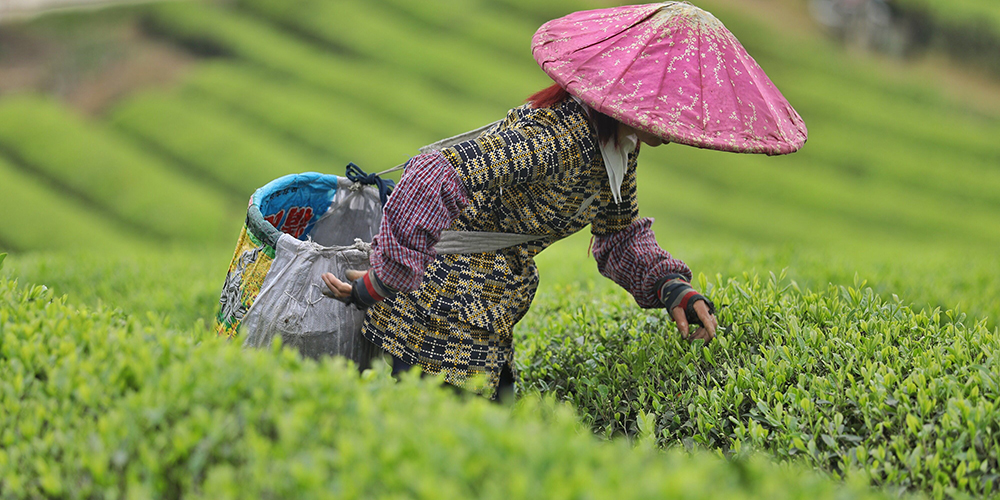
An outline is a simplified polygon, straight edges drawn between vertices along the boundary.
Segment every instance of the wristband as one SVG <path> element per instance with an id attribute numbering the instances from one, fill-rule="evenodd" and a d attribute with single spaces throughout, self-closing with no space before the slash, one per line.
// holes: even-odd
<path id="1" fill-rule="evenodd" d="M 396 292 L 384 284 L 377 276 L 373 270 L 370 270 L 352 283 L 352 290 L 348 302 L 363 310 L 387 298 L 394 296 Z"/>

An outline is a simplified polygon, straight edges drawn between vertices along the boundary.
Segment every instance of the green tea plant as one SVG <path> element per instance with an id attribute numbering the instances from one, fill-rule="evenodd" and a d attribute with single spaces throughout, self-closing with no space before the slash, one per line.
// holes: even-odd
<path id="1" fill-rule="evenodd" d="M 801 458 L 840 477 L 860 470 L 876 484 L 931 493 L 937 498 L 964 494 L 994 495 L 1000 485 L 1000 423 L 997 410 L 1000 334 L 956 310 L 914 310 L 897 299 L 882 299 L 860 281 L 853 286 L 832 286 L 813 291 L 802 289 L 780 275 L 767 278 L 747 274 L 738 279 L 695 280 L 717 304 L 722 332 L 710 345 L 682 341 L 663 310 L 640 311 L 620 292 L 607 291 L 598 297 L 567 285 L 541 300 L 518 334 L 518 367 L 525 388 L 551 393 L 577 406 L 597 433 L 607 436 L 637 434 L 644 426 L 653 427 L 660 444 L 685 443 L 737 454 L 747 448 L 766 450 L 778 458 Z"/>
<path id="2" fill-rule="evenodd" d="M 496 0 L 498 5 L 523 15 L 529 16 L 539 22 L 539 25 L 551 19 L 558 18 L 579 10 L 602 8 L 614 6 L 605 1 L 595 0 L 554 0 L 546 2 L 534 2 L 530 0 Z"/>
<path id="3" fill-rule="evenodd" d="M 323 158 L 286 141 L 269 130 L 233 116 L 227 109 L 208 100 L 162 92 L 147 92 L 131 98 L 116 107 L 109 115 L 112 124 L 169 157 L 203 175 L 209 183 L 224 186 L 239 200 L 245 200 L 258 188 L 282 175 L 308 171 L 329 171 L 342 162 L 329 158 Z M 280 107 L 273 112 L 284 112 Z"/>
<path id="4" fill-rule="evenodd" d="M 405 498 L 720 498 L 888 498 L 858 481 L 839 483 L 800 466 L 775 466 L 760 456 L 745 455 L 729 461 L 705 452 L 660 452 L 645 444 L 633 449 L 623 441 L 604 443 L 587 434 L 569 407 L 527 397 L 511 410 L 477 398 L 460 398 L 438 387 L 438 380 L 409 376 L 397 384 L 384 369 L 359 374 L 344 362 L 304 360 L 291 350 L 242 350 L 239 346 L 200 332 L 171 331 L 160 324 L 101 309 L 78 309 L 42 286 L 22 287 L 4 278 L 0 286 L 0 498 L 236 498 L 240 497 Z"/>
<path id="5" fill-rule="evenodd" d="M 287 2 L 271 0 L 242 0 L 239 5 L 265 16 L 307 37 L 321 41 L 329 45 L 419 76 L 446 89 L 451 89 L 474 99 L 505 107 L 521 102 L 530 93 L 550 84 L 544 73 L 535 67 L 526 50 L 518 59 L 493 51 L 483 51 L 463 38 L 455 37 L 436 29 L 429 29 L 398 14 L 397 10 L 377 3 L 348 0 L 333 2 Z M 525 38 L 522 47 L 529 48 L 530 38 Z"/>
<path id="6" fill-rule="evenodd" d="M 218 311 L 221 289 L 234 248 L 229 244 L 204 247 L 142 248 L 142 252 L 119 247 L 99 246 L 12 254 L 0 276 L 46 287 L 56 296 L 69 295 L 75 304 L 92 309 L 106 309 L 141 318 L 153 313 L 158 323 L 185 328 L 200 322 L 210 325 Z M 229 230 L 234 245 L 241 226 L 237 223 Z"/>
<path id="7" fill-rule="evenodd" d="M 257 70 L 251 66 L 218 63 L 204 65 L 186 79 L 184 89 L 188 93 L 223 103 L 241 115 L 261 124 L 292 141 L 340 161 L 331 161 L 326 170 L 343 175 L 343 166 L 352 161 L 369 171 L 380 171 L 401 163 L 416 153 L 417 148 L 441 139 L 424 130 L 383 116 L 345 96 L 324 92 Z M 449 136 L 462 131 L 454 130 Z"/>
<path id="8" fill-rule="evenodd" d="M 0 147 L 3 152 L 43 175 L 51 182 L 75 193 L 137 231 L 163 237 L 196 241 L 218 241 L 219 231 L 232 217 L 235 212 L 232 205 L 227 205 L 218 191 L 185 176 L 97 123 L 86 122 L 48 97 L 22 95 L 6 97 L 0 101 Z"/>
<path id="9" fill-rule="evenodd" d="M 790 497 L 866 494 L 807 474 L 798 461 L 845 478 L 944 497 L 997 495 L 996 322 L 1000 309 L 996 245 L 1000 240 L 999 116 L 986 105 L 952 97 L 943 86 L 906 69 L 846 54 L 816 36 L 767 26 L 732 3 L 705 4 L 728 25 L 802 114 L 811 130 L 804 150 L 782 159 L 729 155 L 673 146 L 644 150 L 639 162 L 641 212 L 654 217 L 660 242 L 699 271 L 723 276 L 698 285 L 711 290 L 725 327 L 717 343 L 693 346 L 680 341 L 663 311 L 639 311 L 622 292 L 595 276 L 583 234 L 569 247 L 556 247 L 538 258 L 544 275 L 535 308 L 518 328 L 517 349 L 525 400 L 515 414 L 437 394 L 430 381 L 393 383 L 379 370 L 359 379 L 348 367 L 241 350 L 203 335 L 198 319 L 210 321 L 243 213 L 242 203 L 214 225 L 200 216 L 205 206 L 229 206 L 227 191 L 257 187 L 269 164 L 305 164 L 313 156 L 357 161 L 370 171 L 402 161 L 418 145 L 490 122 L 545 82 L 528 54 L 528 27 L 601 2 L 507 0 L 482 8 L 472 2 L 291 3 L 249 0 L 230 8 L 191 2 L 139 7 L 149 30 L 196 53 L 224 60 L 198 62 L 176 91 L 141 93 L 105 117 L 132 137 L 108 132 L 103 123 L 79 120 L 51 101 L 5 96 L 0 100 L 0 152 L 18 160 L 10 175 L 0 166 L 0 213 L 39 203 L 33 223 L 9 221 L 0 228 L 1 249 L 26 250 L 130 239 L 145 231 L 195 242 L 190 248 L 21 254 L 7 258 L 5 275 L 49 288 L 0 284 L 0 455 L 0 497 L 356 496 L 599 496 Z M 527 395 L 537 390 L 573 403 L 599 435 L 626 435 L 641 447 L 595 441 L 561 408 Z M 708 448 L 735 459 L 727 464 L 698 451 L 691 459 L 674 450 L 662 455 L 646 449 L 651 441 Z M 201 167 L 194 180 L 155 156 L 163 154 Z M 150 197 L 165 220 L 147 226 L 139 195 Z M 773 468 L 762 458 L 740 459 L 751 448 L 794 463 Z M 41 235 L 59 221 L 72 226 L 48 243 Z M 784 268 L 797 283 L 755 278 Z M 78 205 L 65 191 L 91 201 L 88 210 L 60 218 Z M 519 88 L 492 72 L 497 66 L 519 76 Z M 425 61 L 411 54 L 440 53 L 446 44 L 455 51 Z M 469 75 L 452 75 L 457 53 Z M 49 192 L 39 178 L 66 182 Z M 373 12 L 387 20 L 382 27 L 369 25 Z M 871 290 L 853 281 L 856 274 L 871 280 Z M 56 298 L 67 292 L 86 309 Z M 196 188 L 177 188 L 176 176 Z"/>
<path id="10" fill-rule="evenodd" d="M 0 250 L 16 250 L 23 251 L 41 249 L 64 250 L 83 247 L 92 248 L 137 246 L 139 238 L 128 231 L 71 199 L 56 193 L 46 184 L 29 175 L 0 158 L 0 213 L 5 214 L 4 221 L 0 226 Z"/>
<path id="11" fill-rule="evenodd" d="M 881 175 L 874 172 L 855 179 L 816 161 L 817 149 L 793 162 L 763 158 L 718 157 L 692 148 L 672 147 L 669 151 L 654 151 L 645 166 L 656 168 L 642 174 L 653 186 L 675 176 L 683 178 L 677 184 L 702 184 L 720 194 L 726 193 L 733 197 L 705 209 L 708 213 L 719 214 L 720 222 L 748 229 L 757 226 L 762 231 L 786 231 L 796 235 L 791 240 L 845 243 L 844 234 L 856 234 L 878 239 L 890 236 L 897 241 L 936 242 L 946 248 L 951 240 L 984 248 L 1000 241 L 1000 227 L 992 223 L 1000 213 L 989 199 L 996 195 L 986 190 L 969 189 L 965 195 L 936 186 L 935 190 L 917 188 L 889 180 L 879 183 L 867 182 L 866 175 Z M 820 221 L 830 231 L 818 231 L 806 224 L 774 224 L 778 217 L 792 220 L 799 218 Z M 762 208 L 758 211 L 747 211 L 745 222 L 728 213 L 736 203 L 751 203 Z M 989 185 L 991 176 L 984 174 L 979 185 Z M 773 217 L 762 217 L 764 211 L 777 212 Z M 948 215 L 956 212 L 965 213 L 958 219 Z M 966 171 L 970 185 L 975 172 Z M 832 134 L 819 142 L 833 140 L 836 136 Z M 788 205 L 798 207 L 795 211 L 787 210 Z M 658 169 L 664 160 L 671 162 Z M 662 200 L 675 205 L 674 200 Z"/>
<path id="12" fill-rule="evenodd" d="M 445 137 L 498 119 L 507 108 L 503 106 L 492 105 L 449 92 L 423 79 L 390 67 L 350 58 L 317 48 L 252 17 L 233 11 L 196 3 L 158 5 L 149 11 L 146 22 L 152 30 L 186 44 L 199 47 L 210 46 L 213 50 L 237 57 L 329 92 L 358 100 L 375 112 L 432 132 L 438 137 Z"/>
<path id="13" fill-rule="evenodd" d="M 534 21 L 512 12 L 497 3 L 452 2 L 445 0 L 428 0 L 421 2 L 408 2 L 404 0 L 378 0 L 388 6 L 424 25 L 432 26 L 436 29 L 451 33 L 490 49 L 504 53 L 507 58 L 524 58 L 530 45 L 531 36 L 539 26 Z"/>

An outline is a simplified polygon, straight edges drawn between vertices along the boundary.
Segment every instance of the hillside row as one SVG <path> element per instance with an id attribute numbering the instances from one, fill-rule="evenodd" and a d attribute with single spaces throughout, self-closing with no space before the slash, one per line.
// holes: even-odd
<path id="1" fill-rule="evenodd" d="M 517 86 L 491 76 L 486 68 L 497 67 L 494 54 L 510 47 L 486 47 L 445 32 L 421 48 L 423 58 L 392 50 L 371 52 L 366 37 L 351 35 L 333 21 L 366 17 L 364 12 L 316 11 L 311 4 L 298 9 L 278 9 L 275 3 L 254 0 L 241 3 L 248 12 L 228 11 L 195 4 L 155 8 L 146 13 L 152 30 L 187 46 L 214 46 L 213 50 L 236 57 L 241 65 L 208 65 L 195 71 L 178 92 L 151 91 L 127 100 L 108 113 L 109 123 L 122 139 L 95 152 L 101 159 L 135 143 L 154 160 L 122 160 L 136 170 L 148 171 L 164 167 L 135 167 L 147 163 L 169 164 L 183 176 L 210 186 L 207 190 L 181 180 L 138 180 L 144 199 L 177 183 L 176 189 L 161 197 L 182 212 L 157 214 L 126 199 L 111 201 L 109 193 L 127 190 L 82 173 L 79 159 L 32 156 L 26 135 L 70 134 L 58 126 L 85 127 L 67 116 L 47 120 L 18 136 L 18 127 L 0 138 L 5 151 L 31 172 L 40 173 L 152 235 L 171 236 L 187 230 L 197 240 L 218 229 L 168 227 L 156 217 L 190 220 L 182 210 L 225 214 L 216 199 L 233 204 L 268 179 L 291 171 L 334 170 L 347 159 L 377 171 L 401 162 L 420 145 L 494 119 L 545 81 L 528 57 L 501 65 L 517 77 Z M 643 155 L 649 186 L 664 186 L 663 176 L 675 178 L 673 196 L 643 199 L 653 215 L 665 214 L 695 237 L 750 233 L 759 239 L 836 245 L 873 238 L 915 243 L 959 242 L 958 247 L 995 245 L 1000 237 L 992 221 L 1000 210 L 1000 174 L 991 166 L 1000 156 L 994 139 L 1000 131 L 997 119 L 954 107 L 929 88 L 892 78 L 880 82 L 864 64 L 849 64 L 821 42 L 805 44 L 777 34 L 756 38 L 762 27 L 736 23 L 734 28 L 812 126 L 812 139 L 801 153 L 782 159 L 731 156 L 669 146 Z M 458 74 L 474 76 L 468 85 L 444 76 L 443 67 L 458 65 L 441 46 L 463 47 L 465 64 Z M 375 8 L 388 32 L 407 33 L 410 17 L 382 15 L 392 6 L 379 5 Z M 25 110 L 24 99 L 6 104 L 12 124 L 19 113 L 52 114 L 52 109 Z M 337 8 L 361 9 L 360 4 L 340 2 Z M 410 37 L 424 41 L 429 28 Z M 741 213 L 754 215 L 745 221 L 734 217 Z M 35 149 L 52 152 L 42 141 Z M 419 58 L 420 65 L 403 65 Z"/>
<path id="2" fill-rule="evenodd" d="M 196 54 L 213 54 L 171 90 L 151 90 L 128 97 L 95 121 L 85 121 L 45 99 L 22 96 L 0 99 L 8 123 L 25 124 L 0 131 L 0 151 L 20 172 L 86 217 L 105 219 L 122 236 L 92 239 L 92 245 L 127 239 L 226 244 L 238 228 L 245 199 L 256 185 L 288 172 L 314 170 L 338 173 L 349 160 L 373 172 L 401 163 L 421 145 L 493 120 L 547 80 L 527 55 L 527 42 L 538 17 L 586 5 L 499 2 L 486 9 L 453 9 L 434 24 L 422 21 L 447 6 L 431 2 L 418 9 L 391 2 L 292 3 L 246 0 L 229 9 L 189 3 L 137 8 L 146 30 Z M 989 260 L 978 256 L 999 243 L 1000 175 L 994 166 L 1000 159 L 1000 118 L 946 96 L 934 83 L 911 78 L 905 70 L 888 71 L 872 61 L 850 59 L 819 38 L 775 31 L 719 6 L 709 5 L 741 39 L 806 119 L 812 135 L 803 151 L 786 158 L 748 157 L 670 146 L 643 152 L 640 202 L 667 247 L 696 253 L 705 245 L 794 245 L 810 251 L 855 255 L 855 268 L 877 268 L 900 259 L 929 263 L 908 273 L 915 276 L 965 257 L 971 264 L 951 271 L 961 281 L 973 281 Z M 64 243 L 9 227 L 0 242 L 12 249 L 66 248 Z M 976 292 L 957 289 L 940 304 L 965 303 L 981 314 L 994 312 Z M 366 19 L 377 14 L 381 31 L 350 32 L 343 19 Z M 495 35 L 486 41 L 457 26 L 470 26 Z M 498 66 L 514 77 L 511 81 L 492 75 Z M 34 227 L 59 224 L 57 216 Z M 388 50 L 375 50 L 380 39 Z"/>
<path id="3" fill-rule="evenodd" d="M 248 197 L 254 188 L 284 173 L 312 170 L 339 173 L 350 160 L 373 172 L 401 163 L 424 144 L 493 121 L 548 81 L 527 53 L 531 33 L 543 20 L 595 4 L 576 0 L 461 2 L 239 0 L 222 6 L 190 2 L 140 6 L 131 11 L 145 34 L 198 58 L 172 85 L 132 93 L 87 118 L 47 95 L 0 96 L 0 211 L 27 215 L 0 226 L 0 250 L 17 250 L 4 272 L 100 307 L 82 310 L 38 288 L 17 289 L 6 280 L 0 317 L 0 400 L 13 420 L 0 431 L 0 489 L 31 496 L 86 495 L 223 496 L 237 487 L 263 495 L 292 496 L 321 489 L 345 497 L 405 492 L 406 496 L 501 496 L 536 491 L 555 497 L 606 491 L 639 497 L 663 494 L 812 497 L 866 493 L 789 469 L 749 462 L 627 452 L 623 443 L 597 444 L 581 429 L 662 445 L 701 446 L 735 456 L 752 449 L 862 482 L 942 496 L 995 494 L 997 484 L 996 360 L 1000 289 L 995 249 L 1000 240 L 1000 114 L 949 93 L 940 80 L 845 53 L 815 34 L 773 28 L 727 3 L 702 2 L 730 27 L 805 118 L 811 137 L 802 152 L 779 158 L 734 155 L 670 145 L 642 152 L 639 195 L 643 215 L 653 216 L 660 244 L 707 276 L 698 286 L 717 300 L 724 329 L 718 342 L 708 346 L 680 342 L 662 311 L 639 311 L 628 296 L 598 276 L 582 234 L 541 255 L 542 283 L 536 306 L 516 331 L 521 385 L 573 403 L 585 420 L 584 428 L 568 415 L 540 421 L 527 414 L 559 414 L 544 403 L 511 418 L 477 403 L 465 405 L 412 380 L 396 386 L 380 371 L 361 381 L 346 368 L 267 353 L 248 353 L 202 336 L 214 307 Z M 416 440 L 415 424 L 438 440 L 482 445 L 429 450 Z M 407 469 L 390 477 L 372 458 Z M 400 407 L 427 409 L 403 418 Z M 456 421 L 434 419 L 444 411 Z"/>

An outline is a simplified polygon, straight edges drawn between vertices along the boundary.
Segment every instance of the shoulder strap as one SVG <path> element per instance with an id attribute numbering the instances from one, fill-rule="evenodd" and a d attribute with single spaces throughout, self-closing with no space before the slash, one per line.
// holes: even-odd
<path id="1" fill-rule="evenodd" d="M 435 142 L 418 148 L 421 153 L 426 153 L 441 150 L 469 140 L 475 139 L 485 131 L 493 127 L 502 121 L 501 119 L 491 123 L 475 129 L 453 136 Z M 375 174 L 379 176 L 405 168 L 406 162 L 390 169 Z"/>
<path id="2" fill-rule="evenodd" d="M 420 153 L 426 153 L 441 150 L 469 140 L 475 139 L 484 132 L 500 123 L 503 120 L 498 120 L 470 131 L 440 140 L 436 142 L 419 148 Z"/>
<path id="3" fill-rule="evenodd" d="M 435 248 L 438 254 L 462 254 L 491 252 L 517 245 L 530 241 L 544 239 L 544 236 L 494 232 L 443 230 L 440 239 Z M 419 148 L 420 153 L 436 151 L 473 139 L 504 120 L 498 120 L 481 127 L 450 137 L 435 142 Z M 380 176 L 404 168 L 405 163 L 385 171 L 377 173 Z M 587 205 L 594 200 L 589 199 Z"/>

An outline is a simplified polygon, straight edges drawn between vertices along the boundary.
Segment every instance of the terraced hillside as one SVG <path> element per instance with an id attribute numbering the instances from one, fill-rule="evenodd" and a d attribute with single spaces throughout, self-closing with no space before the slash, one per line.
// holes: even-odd
<path id="1" fill-rule="evenodd" d="M 403 162 L 419 146 L 493 120 L 548 81 L 529 56 L 528 44 L 533 28 L 550 16 L 592 4 L 505 1 L 474 9 L 450 2 L 327 2 L 243 0 L 228 8 L 188 2 L 135 9 L 146 32 L 204 59 L 169 89 L 151 89 L 129 96 L 87 121 L 47 99 L 25 96 L 0 99 L 7 129 L 0 129 L 0 150 L 22 175 L 53 190 L 78 213 L 107 220 L 120 236 L 101 240 L 194 241 L 224 247 L 238 227 L 243 201 L 256 186 L 284 173 L 313 170 L 339 172 L 349 160 L 375 172 Z M 997 286 L 971 290 L 997 268 L 990 254 L 1000 240 L 1000 169 L 1000 104 L 956 98 L 942 80 L 875 60 L 847 56 L 815 34 L 780 30 L 727 4 L 707 3 L 741 39 L 807 121 L 812 137 L 801 153 L 781 158 L 738 156 L 672 145 L 643 152 L 640 199 L 644 212 L 655 217 L 662 243 L 707 271 L 736 272 L 726 256 L 763 248 L 763 257 L 744 264 L 792 268 L 791 276 L 810 284 L 847 280 L 860 271 L 884 291 L 924 303 L 951 305 L 960 303 L 976 314 L 996 314 Z M 13 226 L 0 227 L 0 241 L 10 250 L 65 248 Z M 808 261 L 833 262 L 816 275 Z M 775 248 L 786 249 L 781 262 L 771 260 Z M 56 226 L 59 220 L 42 220 L 36 227 Z M 127 167 L 128 177 L 114 172 Z"/>
<path id="2" fill-rule="evenodd" d="M 639 312 L 626 296 L 596 274 L 584 233 L 558 244 L 539 258 L 543 276 L 536 307 L 517 331 L 522 385 L 573 402 L 594 430 L 611 436 L 645 434 L 661 444 L 703 445 L 728 454 L 750 446 L 842 476 L 864 470 L 862 481 L 942 496 L 995 492 L 998 471 L 995 410 L 1000 276 L 1000 92 L 996 83 L 978 81 L 938 62 L 913 66 L 845 52 L 808 27 L 794 2 L 694 1 L 715 13 L 734 32 L 802 115 L 811 133 L 804 150 L 786 157 L 744 156 L 670 145 L 641 152 L 640 209 L 653 218 L 660 243 L 704 275 L 702 285 L 725 307 L 727 340 L 708 347 L 682 345 L 659 312 Z M 55 92 L 7 92 L 0 99 L 0 252 L 11 252 L 3 272 L 26 283 L 44 284 L 78 302 L 109 308 L 106 323 L 149 318 L 151 331 L 200 333 L 212 312 L 251 191 L 271 178 L 310 169 L 341 174 L 348 160 L 374 172 L 400 164 L 424 144 L 495 120 L 549 81 L 530 57 L 529 38 L 540 23 L 569 11 L 602 5 L 597 1 L 309 0 L 237 0 L 228 4 L 175 2 L 39 19 L 32 24 L 42 31 L 84 26 L 113 16 L 148 40 L 177 53 L 178 69 L 157 85 L 143 85 L 87 109 Z M 122 402 L 113 401 L 119 419 L 141 418 Z M 220 471 L 214 486 L 235 484 Z M 766 384 L 740 369 L 754 366 Z M 312 370 L 284 360 L 289 371 Z M 43 404 L 62 404 L 38 391 Z"/>

